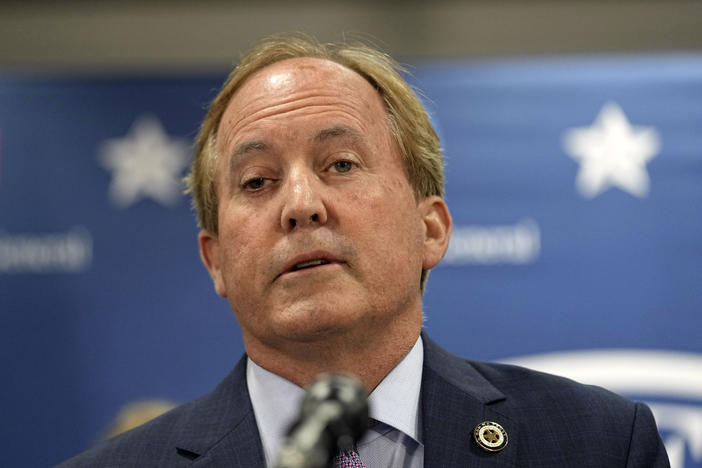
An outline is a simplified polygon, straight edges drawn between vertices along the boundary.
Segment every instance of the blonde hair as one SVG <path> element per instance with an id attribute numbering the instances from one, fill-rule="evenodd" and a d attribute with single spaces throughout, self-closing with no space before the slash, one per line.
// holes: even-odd
<path id="1" fill-rule="evenodd" d="M 301 34 L 287 34 L 269 37 L 261 41 L 246 54 L 230 74 L 212 103 L 199 131 L 195 144 L 195 156 L 190 173 L 185 179 L 187 191 L 192 194 L 199 226 L 216 235 L 218 231 L 216 177 L 217 154 L 215 149 L 217 132 L 221 119 L 231 98 L 250 76 L 269 65 L 283 60 L 295 58 L 317 58 L 331 61 L 351 69 L 366 79 L 377 91 L 385 102 L 390 130 L 399 148 L 408 179 L 418 200 L 434 195 L 444 196 L 443 158 L 439 140 L 426 112 L 412 88 L 400 75 L 406 71 L 389 56 L 362 43 L 321 43 L 315 39 Z M 422 273 L 422 286 L 426 278 L 426 272 Z"/>

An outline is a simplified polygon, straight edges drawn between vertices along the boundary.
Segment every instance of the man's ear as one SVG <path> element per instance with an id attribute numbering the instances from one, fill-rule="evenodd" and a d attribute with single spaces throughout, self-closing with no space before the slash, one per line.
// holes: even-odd
<path id="1" fill-rule="evenodd" d="M 436 266 L 443 257 L 448 247 L 450 235 L 452 227 L 452 220 L 447 205 L 441 197 L 437 196 L 430 196 L 420 201 L 418 206 L 421 218 L 424 224 L 424 243 L 423 270 L 429 270 Z"/>
<path id="2" fill-rule="evenodd" d="M 203 263 L 210 275 L 214 285 L 215 291 L 222 297 L 227 297 L 226 290 L 223 279 L 220 262 L 220 247 L 217 235 L 213 234 L 208 231 L 203 229 L 199 233 L 198 237 L 200 256 Z"/>

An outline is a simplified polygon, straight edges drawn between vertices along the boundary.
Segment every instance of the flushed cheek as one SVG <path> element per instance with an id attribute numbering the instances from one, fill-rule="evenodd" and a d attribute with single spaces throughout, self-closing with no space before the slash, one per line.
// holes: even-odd
<path id="1" fill-rule="evenodd" d="M 416 209 L 411 202 L 406 200 L 393 191 L 384 191 L 380 196 L 360 202 L 365 206 L 358 212 L 366 214 L 355 219 L 356 226 L 363 238 L 361 249 L 365 249 L 376 262 L 378 258 L 383 258 L 383 264 L 388 265 L 392 264 L 398 268 L 405 268 L 415 260 L 411 257 L 412 253 L 421 251 L 422 235 Z"/>
<path id="2" fill-rule="evenodd" d="M 223 270 L 225 274 L 228 288 L 236 288 L 237 284 L 245 283 L 258 280 L 261 273 L 260 262 L 263 254 L 269 250 L 264 244 L 261 232 L 254 227 L 244 217 L 235 217 L 238 221 L 236 226 L 226 225 L 220 227 L 220 240 L 223 244 Z M 241 229 L 248 226 L 252 229 Z"/>
<path id="3" fill-rule="evenodd" d="M 374 218 L 378 228 L 383 227 L 382 231 L 390 235 L 401 235 L 406 233 L 410 229 L 414 229 L 417 215 L 417 210 L 413 195 L 409 192 L 409 188 L 401 182 L 390 181 L 383 191 L 379 193 L 374 203 L 377 214 Z"/>

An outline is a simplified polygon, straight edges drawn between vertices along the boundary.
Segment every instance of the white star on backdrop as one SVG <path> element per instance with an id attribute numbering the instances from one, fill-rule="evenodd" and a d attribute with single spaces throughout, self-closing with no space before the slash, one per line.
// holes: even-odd
<path id="1" fill-rule="evenodd" d="M 181 173 L 188 164 L 189 156 L 189 146 L 184 140 L 171 138 L 167 135 L 158 119 L 150 116 L 143 116 L 136 120 L 124 138 L 106 140 L 101 147 L 99 158 L 102 165 L 112 173 L 112 179 L 108 191 L 110 199 L 115 205 L 125 208 L 144 198 L 150 198 L 164 205 L 174 205 L 182 196 Z"/>
<path id="2" fill-rule="evenodd" d="M 570 128 L 564 135 L 564 150 L 581 165 L 576 178 L 576 188 L 584 198 L 593 198 L 611 187 L 616 187 L 638 197 L 646 197 L 649 191 L 650 182 L 646 168 L 646 164 L 657 155 L 660 149 L 660 139 L 654 127 L 632 126 L 620 106 L 613 101 L 604 105 L 591 127 Z"/>

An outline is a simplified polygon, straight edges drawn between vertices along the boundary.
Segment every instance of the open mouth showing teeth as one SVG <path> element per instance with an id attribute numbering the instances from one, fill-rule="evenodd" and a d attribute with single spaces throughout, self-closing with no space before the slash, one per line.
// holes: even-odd
<path id="1" fill-rule="evenodd" d="M 292 271 L 297 271 L 303 269 L 314 267 L 322 265 L 329 264 L 330 262 L 326 260 L 322 259 L 314 259 L 316 260 L 312 260 L 300 263 L 294 266 L 291 270 Z"/>

